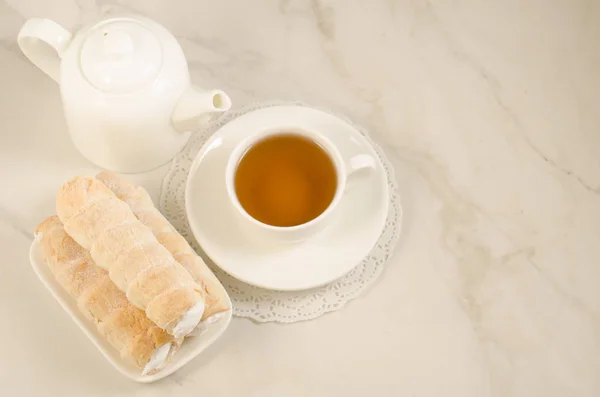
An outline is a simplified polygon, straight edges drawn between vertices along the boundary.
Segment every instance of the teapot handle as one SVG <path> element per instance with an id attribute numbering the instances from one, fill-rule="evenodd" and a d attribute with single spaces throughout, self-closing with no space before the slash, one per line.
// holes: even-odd
<path id="1" fill-rule="evenodd" d="M 68 46 L 71 40 L 72 36 L 70 32 L 51 20 L 38 18 L 31 18 L 25 22 L 20 31 L 18 37 L 18 44 L 21 50 L 30 61 L 57 82 L 60 82 L 60 62 L 62 53 Z"/>

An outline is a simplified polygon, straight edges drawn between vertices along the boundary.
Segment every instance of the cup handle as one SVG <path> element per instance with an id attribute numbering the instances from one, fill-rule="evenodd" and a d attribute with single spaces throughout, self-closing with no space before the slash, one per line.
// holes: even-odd
<path id="1" fill-rule="evenodd" d="M 347 189 L 350 182 L 355 179 L 358 173 L 363 170 L 370 172 L 375 169 L 377 165 L 376 161 L 374 157 L 368 154 L 359 154 L 351 157 L 346 161 L 346 176 L 347 180 L 346 187 Z"/>
<path id="2" fill-rule="evenodd" d="M 72 36 L 70 32 L 51 20 L 38 18 L 31 18 L 25 22 L 20 31 L 18 37 L 18 44 L 21 50 L 30 61 L 54 80 L 59 83 L 60 77 L 60 61 L 63 51 L 67 48 L 71 41 Z"/>

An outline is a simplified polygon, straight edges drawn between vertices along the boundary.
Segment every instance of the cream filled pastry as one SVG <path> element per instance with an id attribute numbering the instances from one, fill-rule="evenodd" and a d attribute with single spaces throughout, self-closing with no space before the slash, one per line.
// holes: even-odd
<path id="1" fill-rule="evenodd" d="M 212 323 L 217 320 L 220 314 L 230 309 L 225 289 L 213 273 L 183 237 L 160 212 L 155 206 L 146 190 L 109 171 L 103 171 L 95 177 L 102 182 L 115 193 L 117 197 L 127 203 L 137 218 L 150 229 L 157 239 L 192 276 L 196 282 L 201 285 L 205 293 L 205 308 L 202 320 Z M 198 332 L 204 327 L 199 327 Z"/>
<path id="2" fill-rule="evenodd" d="M 56 207 L 58 216 L 64 225 L 64 229 L 77 243 L 90 252 L 91 257 L 97 265 L 107 270 L 111 280 L 124 294 L 133 305 L 145 311 L 147 317 L 160 327 L 176 337 L 186 336 L 195 329 L 203 317 L 205 305 L 205 293 L 203 288 L 158 240 L 151 230 L 136 217 L 129 206 L 100 181 L 91 177 L 79 176 L 73 178 L 63 185 L 57 194 Z"/>
<path id="3" fill-rule="evenodd" d="M 119 352 L 121 357 L 140 368 L 143 374 L 152 374 L 161 369 L 168 361 L 181 344 L 182 339 L 176 339 L 148 319 L 144 312 L 132 305 L 121 290 L 110 280 L 107 271 L 96 265 L 88 252 L 74 241 L 66 232 L 58 217 L 54 216 L 43 221 L 36 229 L 36 237 L 41 245 L 43 256 L 55 278 L 62 287 L 76 302 L 82 313 L 95 324 L 99 332 Z"/>

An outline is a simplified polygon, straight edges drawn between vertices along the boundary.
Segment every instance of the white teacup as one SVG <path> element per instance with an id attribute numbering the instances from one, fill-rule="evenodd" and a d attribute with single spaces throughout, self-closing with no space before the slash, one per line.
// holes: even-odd
<path id="1" fill-rule="evenodd" d="M 374 169 L 377 163 L 371 154 L 368 154 L 366 148 L 357 147 L 351 142 L 345 147 L 336 146 L 322 133 L 298 127 L 283 126 L 272 128 L 255 134 L 243 140 L 235 147 L 230 156 L 226 168 L 226 186 L 228 197 L 239 216 L 242 224 L 247 227 L 252 235 L 262 237 L 274 242 L 299 242 L 317 234 L 326 229 L 331 223 L 333 215 L 348 187 L 349 178 L 358 178 L 357 171 Z M 291 134 L 310 139 L 322 147 L 333 162 L 337 176 L 337 186 L 333 199 L 327 208 L 319 215 L 311 220 L 299 225 L 285 227 L 269 225 L 254 218 L 245 210 L 239 201 L 235 189 L 235 176 L 238 165 L 246 152 L 257 143 L 267 138 L 279 135 L 289 135 Z"/>

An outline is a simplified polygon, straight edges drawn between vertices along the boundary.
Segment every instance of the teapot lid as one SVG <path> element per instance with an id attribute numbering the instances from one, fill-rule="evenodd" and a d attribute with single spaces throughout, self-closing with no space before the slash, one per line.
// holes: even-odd
<path id="1" fill-rule="evenodd" d="M 80 63 L 83 75 L 96 88 L 104 92 L 120 94 L 131 92 L 139 89 L 151 83 L 157 77 L 162 65 L 162 50 L 160 41 L 152 31 L 142 23 L 136 20 L 127 18 L 120 18 L 105 21 L 93 27 L 86 37 L 82 45 L 80 56 Z"/>

